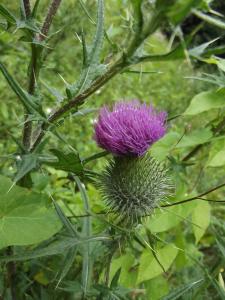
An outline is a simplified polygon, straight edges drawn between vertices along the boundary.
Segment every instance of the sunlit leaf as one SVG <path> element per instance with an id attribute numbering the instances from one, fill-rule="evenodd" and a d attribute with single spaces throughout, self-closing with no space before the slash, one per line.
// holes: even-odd
<path id="1" fill-rule="evenodd" d="M 149 229 L 151 231 L 156 233 L 159 232 L 163 232 L 168 230 L 176 226 L 181 222 L 185 221 L 186 218 L 190 215 L 194 208 L 196 204 L 193 202 L 192 203 L 188 203 L 184 205 L 176 205 L 178 206 L 167 207 L 166 210 L 162 211 L 160 210 L 156 210 L 156 211 L 153 216 L 152 216 L 147 220 L 146 221 L 146 225 Z"/>
<path id="2" fill-rule="evenodd" d="M 225 150 L 222 150 L 220 151 L 213 156 L 209 162 L 207 164 L 208 167 L 220 167 L 225 165 Z"/>
<path id="3" fill-rule="evenodd" d="M 157 159 L 161 161 L 162 160 L 166 158 L 166 157 L 169 153 L 176 145 L 180 138 L 180 137 L 179 133 L 175 132 L 169 132 L 169 133 L 165 135 L 165 136 L 155 143 L 153 145 L 150 149 L 151 154 Z"/>
<path id="4" fill-rule="evenodd" d="M 158 263 L 154 256 L 150 251 L 146 249 L 142 254 L 140 259 L 140 263 L 137 282 L 139 283 L 153 278 L 158 276 L 164 272 L 161 266 L 160 265 L 161 264 L 163 267 L 165 271 L 167 271 L 173 262 L 179 250 L 175 248 L 173 244 L 169 244 L 164 247 L 156 250 L 156 255 L 159 261 L 160 261 L 160 264 Z"/>
<path id="5" fill-rule="evenodd" d="M 207 128 L 202 128 L 204 129 L 198 129 L 193 131 L 188 134 L 183 136 L 177 144 L 176 147 L 177 148 L 191 147 L 196 145 L 203 144 L 209 142 L 213 135 L 211 130 Z"/>
<path id="6" fill-rule="evenodd" d="M 28 245 L 38 243 L 49 238 L 61 229 L 61 224 L 53 207 L 48 202 L 48 198 L 46 195 L 32 192 L 24 188 L 16 186 L 11 187 L 13 183 L 6 177 L 0 176 L 0 233 L 1 237 L 0 242 L 0 248 L 2 248 L 11 245 Z"/>
<path id="7" fill-rule="evenodd" d="M 195 115 L 211 109 L 220 108 L 224 107 L 225 105 L 225 89 L 224 88 L 217 90 L 213 90 L 205 92 L 202 92 L 194 97 L 191 101 L 190 105 L 189 106 L 184 113 L 184 115 Z"/>
<path id="8" fill-rule="evenodd" d="M 204 234 L 206 230 L 210 223 L 210 204 L 207 202 L 203 201 L 199 201 L 194 209 L 192 213 L 192 220 L 194 224 L 199 225 L 197 226 L 193 226 L 193 229 L 195 237 L 196 243 L 198 243 L 201 238 Z"/>

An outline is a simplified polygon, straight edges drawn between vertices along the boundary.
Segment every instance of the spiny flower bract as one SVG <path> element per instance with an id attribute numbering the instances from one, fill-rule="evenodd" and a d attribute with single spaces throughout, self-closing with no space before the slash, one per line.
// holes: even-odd
<path id="1" fill-rule="evenodd" d="M 159 207 L 160 200 L 165 200 L 170 193 L 172 188 L 170 179 L 164 166 L 156 160 L 148 153 L 141 157 L 115 157 L 110 161 L 98 180 L 98 186 L 105 202 L 111 211 L 123 222 L 131 224 L 137 223 L 141 218 L 152 213 L 155 207 Z"/>
<path id="2" fill-rule="evenodd" d="M 95 135 L 94 137 L 98 145 L 104 149 L 116 155 L 123 156 L 127 155 L 142 156 L 154 142 L 163 137 L 166 131 L 166 127 L 165 124 L 167 115 L 166 112 L 157 112 L 151 105 L 141 104 L 137 101 L 132 101 L 130 102 L 122 102 L 116 103 L 112 111 L 110 111 L 107 107 L 103 107 L 100 111 L 98 122 L 95 126 Z"/>

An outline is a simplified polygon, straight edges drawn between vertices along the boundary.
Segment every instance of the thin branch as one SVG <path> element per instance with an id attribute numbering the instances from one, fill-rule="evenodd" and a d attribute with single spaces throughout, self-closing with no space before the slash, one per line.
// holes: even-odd
<path id="1" fill-rule="evenodd" d="M 49 7 L 48 12 L 45 19 L 41 30 L 41 34 L 39 35 L 39 39 L 42 41 L 47 37 L 51 24 L 56 13 L 62 0 L 52 0 L 52 1 Z"/>
<path id="2" fill-rule="evenodd" d="M 195 146 L 182 160 L 182 161 L 186 161 L 188 160 L 197 154 L 202 148 L 204 146 L 209 143 L 205 143 L 207 144 L 203 144 Z M 222 132 L 224 130 L 225 126 L 225 117 L 213 130 L 213 135 L 216 136 Z"/>
<path id="3" fill-rule="evenodd" d="M 218 202 L 224 203 L 225 201 L 221 200 L 210 200 L 203 198 L 202 197 L 208 194 L 225 186 L 225 183 L 222 184 L 208 190 L 205 192 L 190 198 L 180 201 L 176 202 L 163 205 L 160 207 L 167 207 L 174 206 L 176 205 L 185 203 L 190 202 L 194 200 L 198 200 L 197 199 L 204 201 L 213 202 L 219 203 Z"/>

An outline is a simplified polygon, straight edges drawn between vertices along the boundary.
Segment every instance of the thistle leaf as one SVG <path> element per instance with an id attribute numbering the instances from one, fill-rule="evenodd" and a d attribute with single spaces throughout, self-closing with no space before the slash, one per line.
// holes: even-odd
<path id="1" fill-rule="evenodd" d="M 106 65 L 100 64 L 100 55 L 102 48 L 103 44 L 104 32 L 104 9 L 103 0 L 98 0 L 98 11 L 97 16 L 96 33 L 94 38 L 93 43 L 88 52 L 88 48 L 87 50 L 84 34 L 82 32 L 83 59 L 83 69 L 81 73 L 80 77 L 77 82 L 69 87 L 69 94 L 71 94 L 70 98 L 78 94 L 83 92 L 86 88 L 90 86 L 93 81 L 99 76 L 105 73 L 106 69 Z"/>
<path id="2" fill-rule="evenodd" d="M 46 120 L 43 112 L 41 109 L 41 107 L 36 103 L 38 102 L 34 101 L 35 97 L 32 96 L 25 92 L 19 84 L 10 74 L 2 63 L 0 63 L 0 70 L 4 76 L 12 90 L 14 91 L 23 105 L 27 110 L 30 114 L 38 115 L 42 120 Z"/>

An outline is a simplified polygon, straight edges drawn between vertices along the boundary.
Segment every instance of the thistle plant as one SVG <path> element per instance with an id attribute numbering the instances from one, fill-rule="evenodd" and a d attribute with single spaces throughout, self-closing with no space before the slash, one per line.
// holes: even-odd
<path id="1" fill-rule="evenodd" d="M 1 134 L 0 148 L 1 154 L 0 189 L 0 299 L 20 300 L 29 299 L 91 299 L 138 299 L 146 286 L 146 299 L 151 299 L 153 294 L 158 295 L 158 287 L 171 278 L 172 290 L 180 282 L 187 282 L 187 272 L 177 280 L 171 272 L 165 280 L 150 282 L 170 267 L 182 245 L 196 247 L 209 223 L 209 211 L 208 202 L 224 202 L 205 198 L 208 194 L 224 187 L 224 182 L 197 193 L 198 183 L 207 172 L 208 167 L 224 166 L 224 149 L 218 152 L 218 157 L 212 157 L 222 144 L 225 132 L 224 97 L 224 62 L 211 54 L 224 53 L 225 46 L 214 50 L 211 46 L 215 40 L 191 48 L 191 39 L 206 22 L 225 30 L 222 14 L 210 9 L 209 1 L 141 0 L 125 1 L 26 0 L 14 1 L 0 0 L 0 64 L 1 86 L 0 117 Z M 172 60 L 171 65 L 180 67 L 180 60 L 216 63 L 220 69 L 220 77 L 210 74 L 202 79 L 220 87 L 199 94 L 182 115 L 184 102 L 179 104 L 179 112 L 172 111 L 168 97 L 168 114 L 181 113 L 183 121 L 172 124 L 168 144 L 162 146 L 169 168 L 152 156 L 151 147 L 166 134 L 168 118 L 166 112 L 136 100 L 116 103 L 111 111 L 106 105 L 100 111 L 98 120 L 94 127 L 94 139 L 99 147 L 107 150 L 99 153 L 91 136 L 93 128 L 89 115 L 99 109 L 104 99 L 110 98 L 104 86 L 113 79 L 122 81 L 122 85 L 113 83 L 121 98 L 125 98 L 126 83 L 137 84 L 130 97 L 152 97 L 151 73 L 158 73 L 156 62 L 165 63 Z M 197 199 L 202 201 L 187 211 L 197 229 L 194 233 L 197 244 L 191 245 L 193 230 L 185 225 L 186 240 L 182 227 L 176 228 L 165 244 L 162 240 L 167 234 L 154 238 L 151 226 L 146 226 L 146 231 L 139 233 L 135 225 L 157 208 L 187 203 Z M 185 136 L 188 130 L 184 129 L 184 134 L 179 140 L 186 115 L 194 116 L 211 109 L 210 118 L 198 119 L 202 131 Z M 172 186 L 168 169 L 172 169 L 182 184 L 179 195 L 185 198 L 163 203 L 171 192 Z M 181 32 L 183 20 L 193 14 L 204 22 L 187 36 Z M 207 270 L 205 274 L 213 274 L 214 279 L 201 285 L 205 288 L 216 286 L 222 265 L 216 262 L 212 272 Z M 165 297 L 169 299 L 183 297 L 182 292 L 192 291 L 199 278 Z M 165 47 L 161 47 L 158 32 L 164 33 L 165 23 L 173 32 L 169 43 L 164 36 Z M 158 76 L 157 88 L 158 99 L 171 94 Z M 112 156 L 105 168 L 100 159 L 99 170 L 92 162 L 108 153 Z M 115 258 L 122 255 L 122 262 L 115 274 L 111 274 L 110 267 Z M 225 233 L 214 229 L 220 250 L 225 247 L 222 237 Z M 125 286 L 121 288 L 120 273 L 135 287 L 132 291 Z M 220 143 L 216 146 L 207 162 L 208 149 L 204 151 L 214 140 Z M 145 87 L 129 76 L 137 76 L 137 72 L 145 77 Z M 162 222 L 173 226 L 174 214 L 168 219 L 160 215 Z M 178 75 L 173 67 L 171 83 L 176 86 Z M 107 209 L 112 212 L 120 226 L 106 216 Z M 95 175 L 102 198 L 92 185 Z M 198 258 L 203 246 L 191 252 Z M 151 260 L 150 277 L 145 270 L 147 265 Z M 96 99 L 94 107 L 89 106 L 92 96 Z M 223 280 L 219 277 L 221 294 L 224 285 Z M 160 43 L 158 50 L 154 45 L 154 38 Z M 183 216 L 175 220 L 176 225 L 183 220 Z M 181 100 L 178 92 L 174 102 Z M 207 243 L 211 241 L 216 241 L 215 237 L 207 239 Z M 191 96 L 183 90 L 184 98 Z M 193 293 L 193 299 L 198 299 L 199 295 Z M 179 242 L 171 246 L 170 241 Z M 206 293 L 203 298 L 211 299 Z M 153 63 L 144 66 L 145 61 Z M 115 89 L 109 86 L 113 95 Z M 155 285 L 157 292 L 151 292 Z M 142 88 L 146 93 L 138 92 Z M 183 271 L 179 267 L 179 276 Z M 215 173 L 211 177 L 215 180 Z"/>
<path id="2" fill-rule="evenodd" d="M 115 156 L 110 161 L 98 179 L 98 185 L 105 201 L 110 209 L 116 214 L 120 221 L 131 224 L 135 224 L 143 217 L 152 213 L 153 209 L 158 207 L 161 200 L 164 200 L 169 193 L 171 186 L 167 171 L 164 166 L 152 157 L 147 151 L 150 146 L 164 135 L 166 131 L 166 112 L 158 112 L 152 107 L 145 104 L 141 104 L 137 101 L 127 103 L 122 102 L 115 105 L 111 112 L 105 106 L 100 112 L 99 119 L 95 127 L 95 139 L 99 146 L 112 153 Z"/>

